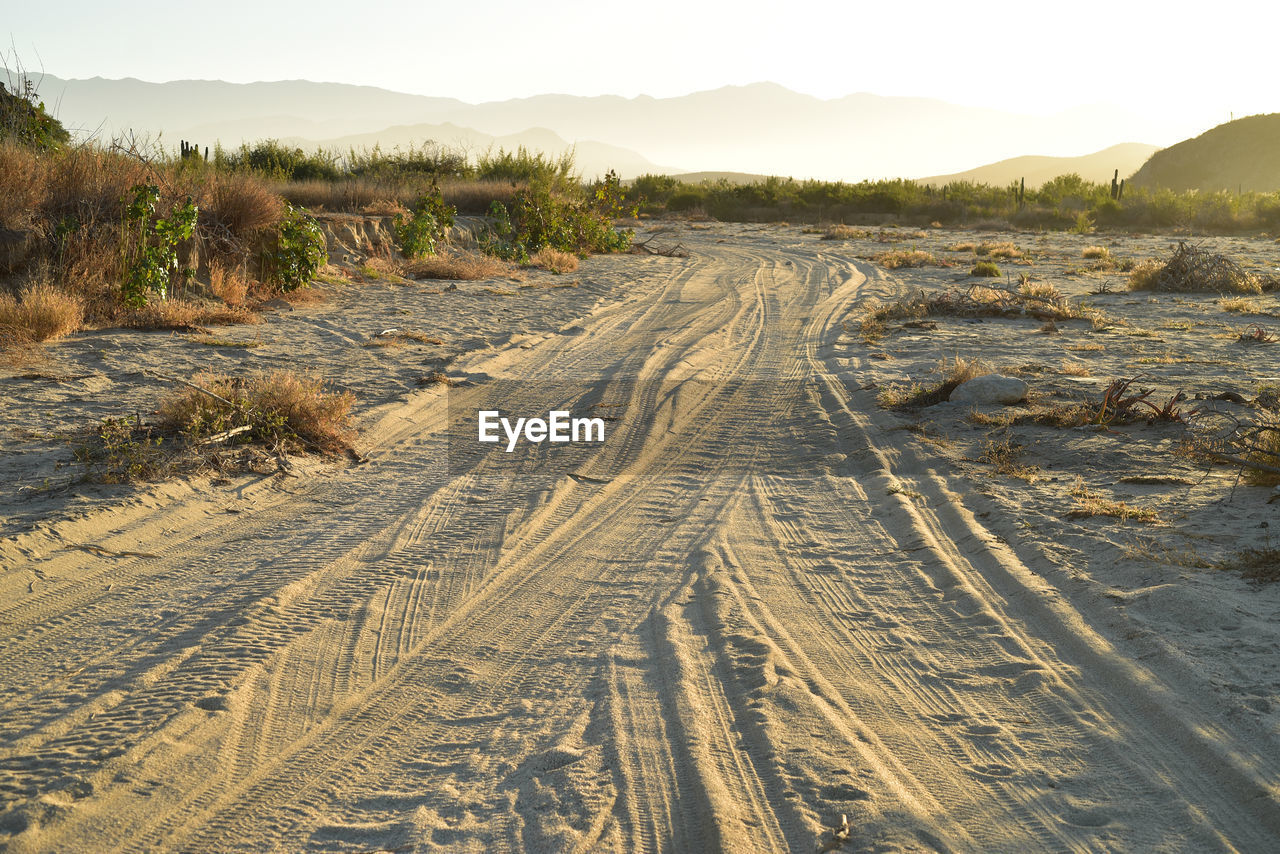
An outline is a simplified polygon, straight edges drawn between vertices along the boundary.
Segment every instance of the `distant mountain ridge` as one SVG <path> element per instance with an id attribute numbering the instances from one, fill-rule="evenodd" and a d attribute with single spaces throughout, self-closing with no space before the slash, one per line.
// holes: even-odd
<path id="1" fill-rule="evenodd" d="M 1251 116 L 1224 123 L 1194 138 L 1177 143 L 1153 155 L 1133 177 L 1132 183 L 1139 186 L 1160 187 L 1176 190 L 1194 190 L 1209 192 L 1221 190 L 1270 192 L 1280 190 L 1280 113 Z"/>
<path id="2" fill-rule="evenodd" d="M 1089 181 L 1100 183 L 1110 182 L 1117 169 L 1121 178 L 1129 178 L 1160 148 L 1156 146 L 1138 143 L 1122 143 L 1091 154 L 1074 157 L 1022 156 L 988 164 L 963 172 L 917 179 L 918 183 L 936 186 L 965 181 L 1000 186 L 1018 182 L 1024 179 L 1028 188 L 1035 188 L 1060 175 L 1074 173 Z"/>
<path id="3" fill-rule="evenodd" d="M 863 93 L 824 100 L 769 83 L 732 86 L 673 98 L 547 95 L 479 104 L 346 84 L 287 81 L 235 84 L 216 81 L 63 80 L 48 74 L 40 80 L 41 94 L 69 127 L 110 136 L 129 128 L 153 134 L 162 131 L 168 143 L 187 138 L 205 146 L 219 139 L 225 144 L 270 137 L 325 141 L 383 132 L 392 127 L 449 124 L 499 138 L 544 127 L 570 143 L 592 142 L 628 150 L 652 164 L 679 164 L 681 171 L 737 172 L 849 180 L 952 172 L 973 163 L 991 162 L 1037 150 L 1052 155 L 1103 149 L 1119 139 L 1177 140 L 1201 129 L 1176 126 L 1176 118 L 1149 119 L 1119 108 L 1089 106 L 1046 117 L 964 106 L 924 98 L 884 97 Z"/>

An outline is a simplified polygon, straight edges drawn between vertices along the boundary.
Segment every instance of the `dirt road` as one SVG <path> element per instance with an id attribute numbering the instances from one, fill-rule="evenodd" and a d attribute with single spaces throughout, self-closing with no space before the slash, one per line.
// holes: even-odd
<path id="1" fill-rule="evenodd" d="M 1228 725 L 1190 673 L 1154 672 L 1041 572 L 1038 553 L 990 533 L 989 508 L 877 419 L 872 392 L 859 390 L 858 359 L 833 346 L 852 301 L 893 292 L 892 280 L 813 245 L 765 247 L 703 240 L 666 276 L 527 349 L 514 348 L 467 363 L 471 384 L 422 392 L 385 411 L 362 439 L 371 462 L 320 477 L 245 484 L 237 493 L 138 502 L 116 511 L 108 545 L 32 552 L 0 610 L 0 830 L 10 851 L 817 851 L 1149 851 L 1280 851 L 1275 739 Z M 610 413 L 608 442 L 588 457 L 544 444 L 494 452 L 448 437 L 447 420 L 486 407 L 535 414 L 555 397 L 568 409 Z M 843 813 L 851 824 L 847 843 L 831 837 Z"/>

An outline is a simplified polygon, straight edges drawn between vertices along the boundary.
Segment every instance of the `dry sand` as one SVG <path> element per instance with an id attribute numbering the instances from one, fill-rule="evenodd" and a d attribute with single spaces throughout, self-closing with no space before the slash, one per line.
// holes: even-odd
<path id="1" fill-rule="evenodd" d="M 671 225 L 656 243 L 684 243 L 692 257 L 594 257 L 568 278 L 533 273 L 523 284 L 581 283 L 558 289 L 499 282 L 350 285 L 217 338 L 261 341 L 249 349 L 197 345 L 189 335 L 108 332 L 81 335 L 54 347 L 54 364 L 0 375 L 1 510 L 0 839 L 9 851 L 712 851 L 1280 850 L 1280 585 L 1258 586 L 1206 565 L 1244 546 L 1263 546 L 1280 510 L 1268 491 L 1171 455 L 1176 429 L 1141 424 L 1106 432 L 980 425 L 951 403 L 906 416 L 876 406 L 883 386 L 928 374 L 943 356 L 982 356 L 1022 375 L 1043 402 L 1057 393 L 1096 394 L 1111 378 L 1148 370 L 1161 388 L 1244 393 L 1280 372 L 1280 346 L 1245 348 L 1233 335 L 1248 320 L 1221 311 L 1212 298 L 1123 294 L 1120 274 L 1076 272 L 1084 245 L 1113 242 L 1116 256 L 1163 254 L 1170 239 L 1012 235 L 1036 263 L 1010 269 L 1081 295 L 1108 281 L 1117 292 L 1090 299 L 1131 326 L 1068 323 L 1049 336 L 1032 320 L 938 320 L 937 328 L 894 330 L 870 347 L 849 333 L 865 301 L 967 283 L 967 265 L 886 272 L 861 258 L 890 247 L 874 240 L 824 241 L 790 226 Z M 143 488 L 65 486 L 75 431 L 90 418 L 152 410 L 168 375 L 301 364 L 358 393 L 365 466 L 307 465 L 291 476 L 179 481 Z M 587 457 L 526 446 L 512 455 L 447 452 L 448 416 L 494 403 L 541 408 L 549 399 L 618 413 L 604 448 Z M 1089 490 L 1159 509 L 1157 524 L 1067 518 L 1078 476 Z M 992 435 L 1021 442 L 1032 481 L 997 475 L 977 457 Z M 1272 242 L 1208 242 L 1269 267 L 1280 262 Z M 943 257 L 950 242 L 1012 237 L 936 231 L 907 240 Z M 364 346 L 406 327 L 446 342 Z M 432 369 L 471 381 L 450 391 L 415 386 Z M 1180 480 L 1158 486 L 1123 482 L 1153 472 Z M 1092 377 L 1063 374 L 1062 359 L 1085 362 Z M 1279 312 L 1275 295 L 1257 299 L 1259 311 Z M 847 814 L 848 841 L 831 836 Z"/>

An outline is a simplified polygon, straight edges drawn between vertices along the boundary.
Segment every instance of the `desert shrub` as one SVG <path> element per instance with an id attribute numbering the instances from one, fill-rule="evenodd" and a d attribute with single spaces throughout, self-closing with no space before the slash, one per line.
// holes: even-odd
<path id="1" fill-rule="evenodd" d="M 408 216 L 396 214 L 394 220 L 394 228 L 402 252 L 408 259 L 435 253 L 438 244 L 445 236 L 455 221 L 455 209 L 446 203 L 438 187 L 434 186 L 413 202 Z"/>
<path id="2" fill-rule="evenodd" d="M 327 259 L 326 239 L 317 221 L 295 206 L 286 204 L 284 215 L 277 224 L 273 238 L 263 257 L 264 279 L 286 292 L 308 286 Z"/>
<path id="3" fill-rule="evenodd" d="M 999 268 L 994 262 L 988 261 L 980 261 L 974 265 L 970 271 L 970 276 L 981 277 L 1000 277 L 1002 274 Z"/>
<path id="4" fill-rule="evenodd" d="M 531 255 L 529 263 L 533 266 L 540 267 L 556 274 L 571 272 L 577 269 L 579 261 L 575 255 L 549 247 L 544 247 Z"/>
<path id="5" fill-rule="evenodd" d="M 907 387 L 891 386 L 883 390 L 878 397 L 879 404 L 886 408 L 905 409 L 929 406 L 948 400 L 952 391 L 969 380 L 992 373 L 990 366 L 979 360 L 969 360 L 957 356 L 952 360 L 943 359 L 939 365 L 939 371 L 942 375 L 941 381 L 927 385 L 917 383 Z"/>
<path id="6" fill-rule="evenodd" d="M 1229 258 L 1180 241 L 1170 258 L 1166 262 L 1146 261 L 1131 270 L 1128 287 L 1132 290 L 1154 290 L 1187 292 L 1204 291 L 1223 293 L 1261 294 L 1262 286 L 1258 279 Z"/>
<path id="7" fill-rule="evenodd" d="M 371 149 L 350 149 L 346 157 L 346 173 L 357 178 L 372 178 L 395 181 L 414 176 L 428 177 L 434 179 L 449 177 L 468 177 L 473 173 L 465 155 L 430 142 L 425 142 L 418 146 L 410 145 L 404 148 L 396 146 L 389 151 L 383 151 L 377 144 Z"/>
<path id="8" fill-rule="evenodd" d="M 332 392 L 317 376 L 289 371 L 277 371 L 241 379 L 219 374 L 199 374 L 192 380 L 202 391 L 187 387 L 163 401 L 159 409 L 161 426 L 181 432 L 194 442 L 241 428 L 247 428 L 228 438 L 240 443 L 257 442 L 282 451 L 305 449 L 334 453 L 347 449 L 352 435 L 350 412 L 356 398 L 349 392 Z"/>
<path id="9" fill-rule="evenodd" d="M 928 251 L 914 250 L 898 250 L 877 254 L 871 259 L 887 269 L 892 269 L 927 266 L 939 264 L 938 259 Z"/>
<path id="10" fill-rule="evenodd" d="M 17 81 L 9 80 L 16 90 L 11 92 L 4 83 L 0 83 L 0 140 L 11 140 L 19 144 L 40 150 L 53 150 L 70 143 L 70 135 L 62 123 L 48 113 L 44 103 L 39 99 L 34 82 L 24 74 L 19 74 Z"/>
<path id="11" fill-rule="evenodd" d="M 178 281 L 184 281 L 194 275 L 195 270 L 181 267 L 178 254 L 179 244 L 192 238 L 199 212 L 190 197 L 170 210 L 167 216 L 158 216 L 159 187 L 153 184 L 138 184 L 131 189 L 131 198 L 125 209 L 125 232 L 121 247 L 125 257 L 125 275 L 121 285 L 122 301 L 130 307 L 145 306 L 151 292 L 163 299 L 168 296 L 171 285 Z"/>
<path id="12" fill-rule="evenodd" d="M 490 209 L 494 237 L 490 239 L 487 249 L 503 258 L 525 262 L 531 254 L 546 247 L 576 254 L 619 252 L 629 249 L 633 232 L 614 228 L 612 220 L 624 212 L 624 196 L 618 176 L 611 172 L 576 198 L 554 193 L 546 184 L 536 184 L 515 193 L 510 209 L 496 201 Z"/>
<path id="13" fill-rule="evenodd" d="M 24 229 L 31 225 L 43 196 L 42 188 L 44 171 L 44 162 L 33 149 L 10 140 L 0 140 L 0 229 Z"/>
<path id="14" fill-rule="evenodd" d="M 154 427 L 142 424 L 140 419 L 107 417 L 94 427 L 89 441 L 78 445 L 74 452 L 75 459 L 84 466 L 86 478 L 103 483 L 127 483 L 140 480 L 153 480 L 161 478 L 170 471 L 172 459 L 162 446 L 164 439 Z"/>
<path id="15" fill-rule="evenodd" d="M 980 256 L 989 256 L 993 258 L 1013 259 L 1022 257 L 1023 253 L 1011 240 L 1001 242 L 982 242 L 975 249 L 976 254 Z"/>
<path id="16" fill-rule="evenodd" d="M 38 342 L 60 338 L 77 330 L 83 322 L 85 310 L 83 302 L 77 297 L 45 283 L 25 287 L 17 297 L 0 291 L 0 344 L 4 344 L 6 339 L 14 343 Z"/>
<path id="17" fill-rule="evenodd" d="M 117 311 L 112 317 L 112 322 L 122 327 L 149 330 L 176 329 L 188 331 L 204 331 L 203 327 L 211 325 L 255 324 L 260 322 L 260 317 L 247 308 L 209 302 L 170 298 L 165 300 L 154 300 L 139 308 Z"/>
<path id="18" fill-rule="evenodd" d="M 827 227 L 821 235 L 821 239 L 828 240 L 865 239 L 871 237 L 871 233 L 868 229 L 857 228 L 842 224 L 834 224 Z"/>
<path id="19" fill-rule="evenodd" d="M 498 258 L 488 255 L 465 252 L 443 252 L 438 254 L 410 260 L 402 266 L 401 271 L 404 276 L 416 279 L 464 280 L 471 281 L 497 277 L 505 275 L 509 272 L 509 267 Z"/>
<path id="20" fill-rule="evenodd" d="M 245 143 L 235 152 L 226 152 L 219 147 L 214 154 L 214 164 L 222 170 L 247 170 L 274 178 L 298 180 L 320 179 L 333 180 L 341 177 L 337 154 L 319 149 L 309 153 L 298 147 L 289 147 L 272 138 L 252 144 Z"/>
<path id="21" fill-rule="evenodd" d="M 1255 432 L 1246 456 L 1246 475 L 1249 482 L 1259 486 L 1272 486 L 1280 484 L 1280 474 L 1273 469 L 1280 469 L 1280 419 L 1273 418 L 1259 425 Z M 1268 468 L 1258 468 L 1263 465 Z"/>
<path id="22" fill-rule="evenodd" d="M 1082 249 L 1082 257 L 1086 259 L 1105 259 L 1110 257 L 1110 253 L 1108 248 L 1104 246 L 1089 246 Z"/>
<path id="23" fill-rule="evenodd" d="M 476 175 L 479 179 L 491 181 L 497 180 L 530 184 L 539 184 L 555 190 L 568 191 L 576 187 L 573 151 L 567 151 L 557 157 L 538 152 L 531 152 L 522 145 L 513 153 L 501 148 L 496 152 L 490 151 L 477 157 Z"/>
<path id="24" fill-rule="evenodd" d="M 212 174 L 200 190 L 200 225 L 209 245 L 216 251 L 231 253 L 244 246 L 253 244 L 258 237 L 281 221 L 285 214 L 285 201 L 273 192 L 267 182 L 256 176 L 243 173 Z"/>

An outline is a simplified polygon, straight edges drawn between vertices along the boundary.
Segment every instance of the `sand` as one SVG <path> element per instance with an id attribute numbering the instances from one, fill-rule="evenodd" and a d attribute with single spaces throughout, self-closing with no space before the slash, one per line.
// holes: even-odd
<path id="1" fill-rule="evenodd" d="M 1043 402 L 1057 393 L 1097 394 L 1113 377 L 1149 370 L 1160 389 L 1243 393 L 1280 372 L 1280 350 L 1234 344 L 1241 320 L 1209 297 L 1125 294 L 1120 273 L 1076 272 L 1084 245 L 1112 242 L 1116 257 L 1164 253 L 1170 239 L 929 232 L 904 241 L 943 256 L 956 240 L 1013 239 L 1037 259 L 1021 269 L 1076 296 L 1112 285 L 1090 301 L 1130 326 L 1065 323 L 1051 336 L 1035 320 L 938 320 L 936 329 L 894 329 L 870 346 L 850 332 L 866 302 L 968 283 L 967 265 L 884 271 L 864 258 L 891 246 L 874 240 L 825 241 L 794 226 L 675 225 L 657 239 L 685 245 L 691 257 L 595 257 L 567 277 L 536 273 L 522 283 L 355 283 L 216 337 L 261 341 L 250 349 L 201 346 L 189 335 L 107 332 L 79 335 L 53 348 L 53 365 L 3 374 L 0 573 L 0 837 L 9 851 L 757 851 L 1273 850 L 1280 846 L 1280 585 L 1258 586 L 1209 565 L 1243 547 L 1263 547 L 1280 511 L 1270 492 L 1170 453 L 1179 428 L 1138 423 L 1108 431 L 978 425 L 956 404 L 899 414 L 876 405 L 885 386 L 928 376 L 943 356 L 982 356 L 1025 378 Z M 139 487 L 71 486 L 76 430 L 89 419 L 152 410 L 170 375 L 300 364 L 357 393 L 363 465 L 300 462 L 292 475 L 195 478 Z M 591 453 L 559 454 L 542 444 L 491 454 L 448 440 L 449 418 L 494 403 L 536 411 L 557 397 L 567 406 L 615 413 L 608 443 Z M 1078 483 L 1104 496 L 1157 507 L 1158 523 L 1068 517 Z M 980 460 L 982 441 L 1012 437 L 1041 473 L 1030 481 L 998 474 Z M 1280 262 L 1271 241 L 1207 241 L 1266 267 Z M 445 342 L 364 346 L 403 326 Z M 466 384 L 420 387 L 416 377 L 437 369 Z M 1153 471 L 1179 481 L 1152 486 L 1123 481 Z M 1091 377 L 1062 373 L 1063 358 L 1087 363 Z M 1275 295 L 1257 298 L 1260 311 L 1279 312 Z M 846 815 L 848 840 L 832 837 Z"/>

